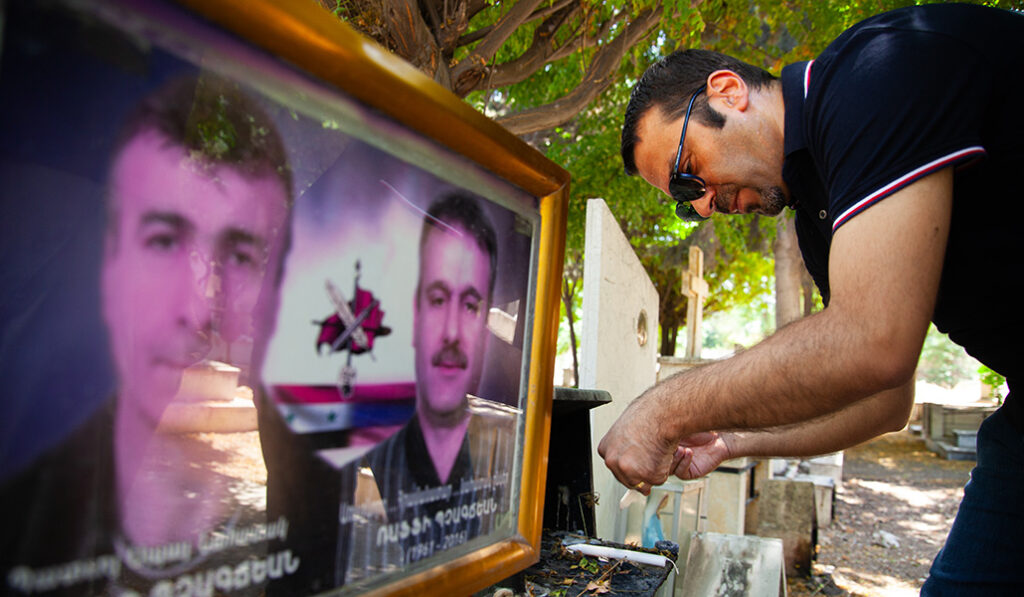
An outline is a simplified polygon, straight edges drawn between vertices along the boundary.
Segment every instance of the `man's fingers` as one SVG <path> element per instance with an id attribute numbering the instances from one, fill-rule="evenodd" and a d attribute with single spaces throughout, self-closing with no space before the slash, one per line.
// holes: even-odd
<path id="1" fill-rule="evenodd" d="M 689 478 L 689 469 L 692 463 L 694 455 L 693 449 L 685 448 L 680 448 L 683 454 L 678 463 L 672 470 L 673 475 L 685 480 Z"/>
<path id="2" fill-rule="evenodd" d="M 685 456 L 687 449 L 682 446 L 677 446 L 673 459 L 672 463 L 669 469 L 669 475 L 672 475 L 678 466 Z"/>

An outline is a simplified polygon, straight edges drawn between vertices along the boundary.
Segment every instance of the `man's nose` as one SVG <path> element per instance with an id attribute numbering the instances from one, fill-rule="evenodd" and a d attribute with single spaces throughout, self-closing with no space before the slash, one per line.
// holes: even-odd
<path id="1" fill-rule="evenodd" d="M 216 262 L 209 256 L 198 250 L 193 250 L 189 257 L 190 278 L 187 282 L 189 286 L 188 293 L 190 299 L 183 315 L 184 324 L 197 331 L 207 332 L 213 329 L 220 311 L 220 305 L 223 296 L 222 281 Z"/>
<path id="2" fill-rule="evenodd" d="M 691 203 L 693 207 L 702 217 L 707 218 L 711 216 L 714 212 L 714 202 L 715 190 L 709 185 L 704 195 Z"/>
<path id="3" fill-rule="evenodd" d="M 444 322 L 443 329 L 444 339 L 448 342 L 453 342 L 458 340 L 460 331 L 459 302 L 460 301 L 454 300 L 449 302 L 444 314 Z"/>

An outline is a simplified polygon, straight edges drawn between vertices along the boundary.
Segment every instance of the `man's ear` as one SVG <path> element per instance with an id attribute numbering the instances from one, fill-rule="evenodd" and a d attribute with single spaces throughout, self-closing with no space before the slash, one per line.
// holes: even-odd
<path id="1" fill-rule="evenodd" d="M 746 110 L 749 100 L 749 89 L 743 79 L 735 72 L 728 70 L 720 70 L 712 72 L 708 77 L 706 93 L 709 101 L 718 100 L 714 103 L 720 103 L 723 109 L 734 109 L 742 112 Z"/>

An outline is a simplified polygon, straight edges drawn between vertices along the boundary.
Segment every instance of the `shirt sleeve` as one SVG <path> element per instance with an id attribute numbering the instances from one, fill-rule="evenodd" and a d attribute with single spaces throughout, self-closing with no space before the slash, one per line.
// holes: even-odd
<path id="1" fill-rule="evenodd" d="M 872 205 L 933 172 L 984 156 L 985 149 L 981 142 L 981 130 L 990 82 L 977 51 L 960 41 L 938 33 L 885 29 L 863 31 L 840 51 L 814 63 L 811 72 L 811 90 L 807 100 L 808 140 L 826 187 L 833 232 Z"/>

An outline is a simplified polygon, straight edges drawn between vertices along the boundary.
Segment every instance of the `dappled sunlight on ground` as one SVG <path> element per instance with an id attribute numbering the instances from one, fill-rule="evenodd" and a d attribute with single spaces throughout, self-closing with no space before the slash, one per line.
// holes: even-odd
<path id="1" fill-rule="evenodd" d="M 939 502 L 949 497 L 947 491 L 941 489 L 931 490 L 924 490 L 914 487 L 896 483 L 889 483 L 880 481 L 864 480 L 856 481 L 863 487 L 878 494 L 882 494 L 904 502 L 910 506 L 915 507 L 929 508 L 934 506 Z"/>
<path id="2" fill-rule="evenodd" d="M 922 438 L 906 431 L 883 436 L 846 452 L 843 483 L 836 493 L 834 522 L 831 526 L 819 530 L 819 551 L 814 567 L 815 574 L 832 575 L 834 592 L 801 591 L 800 583 L 789 583 L 791 597 L 812 595 L 897 596 L 916 596 L 927 575 L 933 558 L 942 546 L 956 513 L 973 462 L 945 461 L 926 449 Z M 883 547 L 875 534 L 882 531 L 894 535 L 900 547 Z"/>
<path id="3" fill-rule="evenodd" d="M 868 596 L 903 597 L 918 597 L 920 589 L 920 583 L 909 583 L 901 579 L 885 574 L 875 574 L 849 568 L 841 567 L 834 572 L 834 579 L 837 584 L 848 591 L 858 594 Z"/>

